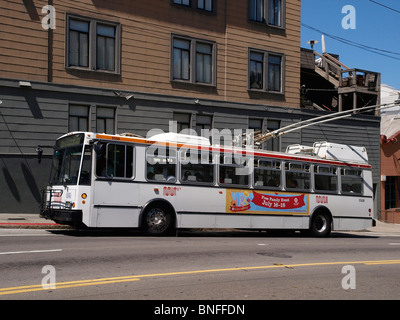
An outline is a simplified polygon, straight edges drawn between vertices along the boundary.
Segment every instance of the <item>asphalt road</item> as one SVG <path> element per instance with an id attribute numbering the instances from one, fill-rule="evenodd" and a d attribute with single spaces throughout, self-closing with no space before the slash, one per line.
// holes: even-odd
<path id="1" fill-rule="evenodd" d="M 182 232 L 176 237 L 151 237 L 132 232 L 87 232 L 66 230 L 0 229 L 0 300 L 69 300 L 112 300 L 116 299 L 141 300 L 272 300 L 289 299 L 293 300 L 368 299 L 398 300 L 400 296 L 400 236 L 393 234 L 351 233 L 333 233 L 330 238 L 319 239 L 298 235 L 269 235 L 264 232 Z"/>

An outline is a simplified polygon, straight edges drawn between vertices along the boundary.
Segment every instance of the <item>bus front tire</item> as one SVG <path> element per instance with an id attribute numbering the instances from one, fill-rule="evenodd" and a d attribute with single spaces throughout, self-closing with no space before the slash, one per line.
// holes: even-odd
<path id="1" fill-rule="evenodd" d="M 310 229 L 311 234 L 316 237 L 329 237 L 332 229 L 332 220 L 330 215 L 325 212 L 321 211 L 314 214 L 312 218 Z"/>
<path id="2" fill-rule="evenodd" d="M 170 234 L 173 228 L 173 219 L 172 215 L 166 207 L 159 205 L 157 206 L 153 206 L 147 209 L 144 214 L 143 221 L 143 228 L 145 232 L 151 235 L 165 235 Z"/>

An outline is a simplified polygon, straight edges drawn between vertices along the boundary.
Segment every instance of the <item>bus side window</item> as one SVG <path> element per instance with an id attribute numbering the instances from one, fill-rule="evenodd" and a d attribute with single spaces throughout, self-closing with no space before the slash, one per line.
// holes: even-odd
<path id="1" fill-rule="evenodd" d="M 212 153 L 205 152 L 203 153 L 197 150 L 188 150 L 181 153 L 180 157 L 181 173 L 181 183 L 192 183 L 209 184 L 213 184 L 214 180 L 214 170 L 213 157 Z"/>
<path id="2" fill-rule="evenodd" d="M 310 178 L 311 174 L 310 169 L 310 165 L 308 164 L 297 163 L 285 162 L 286 187 L 289 191 L 290 189 L 295 190 L 310 190 Z"/>
<path id="3" fill-rule="evenodd" d="M 237 161 L 232 154 L 226 155 L 220 155 L 219 174 L 219 183 L 222 185 L 232 185 L 249 186 L 249 174 L 252 172 L 246 167 L 246 163 L 248 166 L 248 159 L 243 159 L 244 164 L 236 164 Z"/>
<path id="4" fill-rule="evenodd" d="M 105 177 L 106 175 L 106 161 L 107 163 L 106 154 L 106 149 L 107 145 L 104 143 L 99 143 L 95 145 L 96 157 L 96 175 L 99 177 Z"/>
<path id="5" fill-rule="evenodd" d="M 84 152 L 82 165 L 80 178 L 79 180 L 79 184 L 82 185 L 90 185 L 91 183 L 91 176 L 92 154 L 92 150 L 90 146 L 86 146 Z"/>
<path id="6" fill-rule="evenodd" d="M 314 166 L 314 174 L 315 190 L 318 191 L 323 191 L 336 192 L 337 190 L 337 169 L 333 167 L 323 166 Z"/>
<path id="7" fill-rule="evenodd" d="M 343 193 L 352 194 L 362 194 L 363 192 L 363 183 L 362 172 L 361 170 L 353 169 L 341 169 L 341 189 Z"/>
<path id="8" fill-rule="evenodd" d="M 96 146 L 96 174 L 98 177 L 115 178 L 132 178 L 133 174 L 133 147 L 128 145 L 112 144 L 107 144 L 101 143 Z"/>
<path id="9" fill-rule="evenodd" d="M 176 154 L 176 150 L 172 148 L 169 148 L 161 146 L 151 146 L 147 149 L 146 162 L 146 174 L 147 180 L 154 181 L 163 181 L 172 183 L 176 182 L 176 165 L 177 161 Z"/>
<path id="10" fill-rule="evenodd" d="M 254 159 L 254 186 L 257 188 L 281 188 L 281 161 L 274 161 Z"/>

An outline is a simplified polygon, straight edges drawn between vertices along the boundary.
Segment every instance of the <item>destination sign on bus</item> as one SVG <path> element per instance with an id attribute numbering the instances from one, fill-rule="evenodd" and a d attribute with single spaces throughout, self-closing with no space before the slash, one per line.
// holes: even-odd
<path id="1" fill-rule="evenodd" d="M 81 134 L 76 134 L 67 136 L 57 140 L 56 143 L 56 149 L 61 149 L 69 147 L 83 144 L 84 140 L 84 135 L 83 133 Z"/>

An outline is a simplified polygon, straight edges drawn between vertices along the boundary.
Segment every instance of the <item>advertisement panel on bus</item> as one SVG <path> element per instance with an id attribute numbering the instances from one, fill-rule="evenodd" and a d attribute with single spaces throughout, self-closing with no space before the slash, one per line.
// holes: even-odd
<path id="1" fill-rule="evenodd" d="M 248 190 L 228 189 L 226 193 L 226 213 L 233 213 L 244 214 L 248 213 L 257 214 L 279 214 L 302 215 L 309 215 L 309 195 L 304 193 L 294 193 L 253 190 Z"/>

